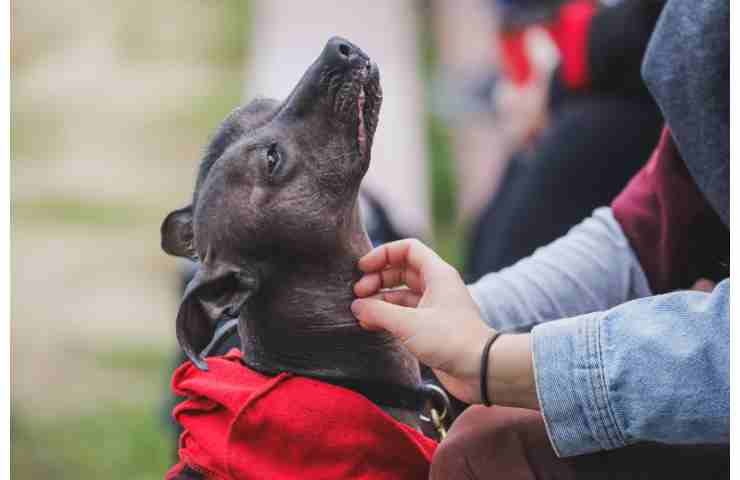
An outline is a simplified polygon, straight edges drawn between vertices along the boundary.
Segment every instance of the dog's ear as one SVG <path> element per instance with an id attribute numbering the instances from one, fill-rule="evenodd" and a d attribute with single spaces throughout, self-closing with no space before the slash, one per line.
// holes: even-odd
<path id="1" fill-rule="evenodd" d="M 161 246 L 164 251 L 171 255 L 193 259 L 196 258 L 193 242 L 193 216 L 192 205 L 173 211 L 166 216 L 161 226 Z"/>
<path id="2" fill-rule="evenodd" d="M 259 276 L 256 270 L 249 270 L 233 266 L 221 265 L 211 268 L 201 265 L 186 289 L 176 320 L 176 335 L 181 348 L 190 360 L 201 370 L 207 370 L 207 365 L 200 353 L 208 345 L 212 338 L 219 320 L 227 318 L 237 318 L 247 302 L 259 289 Z"/>

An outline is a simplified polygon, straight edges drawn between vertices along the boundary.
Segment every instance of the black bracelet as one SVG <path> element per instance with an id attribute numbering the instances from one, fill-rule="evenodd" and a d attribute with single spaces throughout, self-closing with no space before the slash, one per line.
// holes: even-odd
<path id="1" fill-rule="evenodd" d="M 489 363 L 488 360 L 491 348 L 496 339 L 500 337 L 500 332 L 495 332 L 487 341 L 483 349 L 481 357 L 480 380 L 481 396 L 482 402 L 486 407 L 490 407 L 492 404 L 489 398 L 488 393 L 487 376 L 488 378 L 488 367 Z"/>

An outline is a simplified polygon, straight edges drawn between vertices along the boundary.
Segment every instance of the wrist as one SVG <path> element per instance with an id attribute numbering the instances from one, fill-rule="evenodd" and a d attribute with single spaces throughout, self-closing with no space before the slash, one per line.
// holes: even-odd
<path id="1" fill-rule="evenodd" d="M 488 379 L 488 374 L 490 362 L 489 360 L 490 352 L 495 341 L 499 339 L 501 333 L 496 331 L 487 340 L 482 350 L 480 362 L 479 382 L 481 401 L 483 405 L 488 407 L 492 405 L 489 394 Z"/>
<path id="2" fill-rule="evenodd" d="M 488 355 L 487 388 L 488 397 L 495 404 L 505 406 L 534 409 L 539 409 L 534 376 L 530 338 L 530 334 L 509 334 L 500 336 L 493 344 Z"/>
<path id="3" fill-rule="evenodd" d="M 443 369 L 443 371 L 464 385 L 464 392 L 461 392 L 462 396 L 457 397 L 467 403 L 474 404 L 478 404 L 482 402 L 481 389 L 481 366 L 482 368 L 481 356 L 487 342 L 497 331 L 487 326 L 487 327 L 476 330 L 475 334 L 466 336 L 467 338 L 461 342 L 458 352 L 464 352 L 463 356 L 458 357 L 458 361 L 453 369 Z"/>

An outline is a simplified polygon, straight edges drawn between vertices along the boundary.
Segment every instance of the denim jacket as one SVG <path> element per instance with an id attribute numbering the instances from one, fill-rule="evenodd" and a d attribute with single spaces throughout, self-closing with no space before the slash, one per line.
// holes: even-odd
<path id="1" fill-rule="evenodd" d="M 710 293 L 682 291 L 652 297 L 643 273 L 610 209 L 604 207 L 563 237 L 509 268 L 484 277 L 469 288 L 486 322 L 502 331 L 531 331 L 537 393 L 551 442 L 557 454 L 565 457 L 649 441 L 673 444 L 729 443 L 730 388 L 729 383 L 729 278 L 723 281 Z"/>

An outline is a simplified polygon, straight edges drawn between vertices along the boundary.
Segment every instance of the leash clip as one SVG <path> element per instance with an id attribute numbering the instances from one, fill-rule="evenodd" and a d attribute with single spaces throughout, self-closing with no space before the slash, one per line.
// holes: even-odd
<path id="1" fill-rule="evenodd" d="M 436 409 L 434 408 L 430 409 L 433 424 L 439 435 L 441 440 L 445 439 L 447 435 L 447 431 L 442 421 L 447 412 L 445 411 L 443 412 L 444 416 L 440 416 Z"/>
<path id="2" fill-rule="evenodd" d="M 451 412 L 451 404 L 447 393 L 441 388 L 435 384 L 427 383 L 422 386 L 422 390 L 430 405 L 429 412 L 431 417 L 428 417 L 423 414 L 418 414 L 421 420 L 432 424 L 440 436 L 440 440 L 444 440 L 447 434 L 447 430 L 445 426 L 444 421 Z"/>

